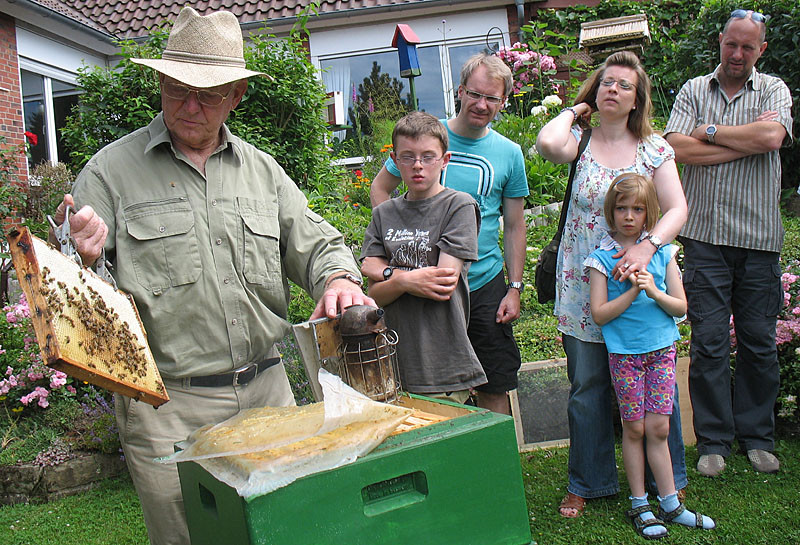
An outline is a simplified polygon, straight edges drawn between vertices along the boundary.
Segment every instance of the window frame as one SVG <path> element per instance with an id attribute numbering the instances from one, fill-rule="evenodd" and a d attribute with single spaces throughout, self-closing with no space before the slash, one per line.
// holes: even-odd
<path id="1" fill-rule="evenodd" d="M 58 158 L 58 137 L 55 116 L 55 109 L 53 87 L 53 80 L 75 86 L 76 96 L 84 93 L 77 82 L 77 74 L 72 73 L 37 61 L 19 56 L 19 80 L 22 84 L 22 70 L 29 72 L 42 78 L 43 91 L 42 96 L 44 107 L 44 124 L 46 139 L 46 160 L 54 165 L 60 161 L 68 160 L 68 158 Z M 24 130 L 28 130 L 24 113 L 25 95 L 21 84 L 21 93 L 23 116 L 23 124 Z M 29 165 L 30 169 L 35 165 Z"/>

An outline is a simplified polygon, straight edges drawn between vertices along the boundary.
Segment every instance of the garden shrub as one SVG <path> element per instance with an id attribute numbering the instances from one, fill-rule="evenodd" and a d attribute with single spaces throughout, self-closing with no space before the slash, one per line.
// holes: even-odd
<path id="1" fill-rule="evenodd" d="M 306 189 L 329 185 L 341 175 L 341 169 L 332 165 L 330 151 L 326 143 L 329 132 L 327 125 L 322 117 L 326 92 L 315 67 L 308 58 L 303 44 L 301 28 L 297 28 L 286 38 L 277 38 L 273 35 L 265 36 L 254 34 L 245 49 L 245 58 L 249 69 L 271 74 L 274 78 L 250 77 L 247 92 L 242 102 L 231 114 L 228 124 L 232 132 L 256 147 L 272 155 L 300 187 Z"/>
<path id="2" fill-rule="evenodd" d="M 2 440 L 1 465 L 33 460 L 38 453 L 48 449 L 56 438 L 61 438 L 68 447 L 74 450 L 91 450 L 113 453 L 119 450 L 113 411 L 109 402 L 110 393 L 101 393 L 92 386 L 45 365 L 36 342 L 26 299 L 23 294 L 19 302 L 5 306 L 0 314 L 0 436 Z"/>
<path id="3" fill-rule="evenodd" d="M 542 205 L 563 200 L 569 164 L 555 164 L 543 158 L 537 151 L 535 147 L 536 137 L 543 126 L 559 113 L 562 100 L 554 94 L 544 98 L 541 105 L 533 107 L 531 115 L 519 116 L 505 113 L 491 126 L 494 130 L 520 145 L 524 156 L 527 179 L 530 193 L 526 199 L 526 207 Z"/>
<path id="4" fill-rule="evenodd" d="M 536 46 L 532 47 L 527 43 L 516 42 L 510 47 L 501 46 L 495 55 L 506 63 L 511 70 L 514 77 L 512 91 L 505 109 L 507 113 L 523 117 L 528 114 L 531 108 L 540 104 L 545 97 L 558 92 L 559 84 L 554 78 L 557 71 L 554 58 Z"/>
<path id="5" fill-rule="evenodd" d="M 5 231 L 8 220 L 18 221 L 20 212 L 25 208 L 25 194 L 22 190 L 19 169 L 19 157 L 25 153 L 25 146 L 10 146 L 3 135 L 0 135 L 0 229 L 3 235 L 2 239 L 5 240 Z M 10 255 L 6 252 L 0 252 L 0 256 L 5 257 Z"/>
<path id="6" fill-rule="evenodd" d="M 70 152 L 70 167 L 76 172 L 80 171 L 95 153 L 112 142 L 148 124 L 161 109 L 157 72 L 152 69 L 130 62 L 129 58 L 153 58 L 159 56 L 166 42 L 167 30 L 157 29 L 152 30 L 147 40 L 141 44 L 131 41 L 119 41 L 122 60 L 112 69 L 84 66 L 78 70 L 77 83 L 83 90 L 75 107 L 66 120 L 62 135 Z"/>
<path id="7" fill-rule="evenodd" d="M 29 185 L 26 198 L 25 211 L 25 224 L 34 235 L 46 240 L 50 226 L 46 216 L 54 214 L 58 206 L 63 200 L 64 194 L 71 191 L 75 176 L 66 164 L 60 163 L 53 165 L 48 162 L 43 162 L 33 168 L 29 175 Z"/>
<path id="8" fill-rule="evenodd" d="M 778 319 L 776 337 L 781 374 L 780 390 L 777 403 L 780 416 L 794 422 L 798 421 L 798 415 L 797 397 L 800 393 L 800 262 L 792 261 L 784 263 L 785 271 L 782 275 L 782 280 L 784 292 L 784 307 Z"/>

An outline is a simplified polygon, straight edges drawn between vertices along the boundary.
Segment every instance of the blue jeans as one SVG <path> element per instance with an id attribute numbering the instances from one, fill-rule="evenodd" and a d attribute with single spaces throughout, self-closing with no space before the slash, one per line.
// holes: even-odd
<path id="1" fill-rule="evenodd" d="M 619 491 L 615 454 L 614 419 L 619 417 L 609 369 L 608 356 L 605 344 L 582 341 L 564 334 L 563 343 L 567 357 L 567 371 L 571 386 L 568 405 L 570 440 L 568 491 L 583 498 L 596 498 L 612 495 Z M 678 391 L 676 386 L 668 440 L 672 463 L 676 490 L 683 489 L 687 483 L 684 449 L 680 419 Z M 646 469 L 646 481 L 653 494 L 658 491 L 648 465 Z"/>

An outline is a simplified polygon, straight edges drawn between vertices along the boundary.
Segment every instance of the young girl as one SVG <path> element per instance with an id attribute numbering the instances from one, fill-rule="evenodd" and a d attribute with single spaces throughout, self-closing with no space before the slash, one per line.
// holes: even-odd
<path id="1" fill-rule="evenodd" d="M 630 276 L 625 282 L 618 282 L 610 273 L 618 261 L 614 257 L 620 250 L 627 249 L 641 241 L 646 244 L 654 243 L 645 239 L 657 221 L 659 213 L 656 191 L 651 180 L 638 174 L 624 173 L 612 181 L 604 202 L 604 213 L 610 232 L 585 262 L 590 274 L 590 302 L 592 317 L 601 328 L 609 353 L 609 364 L 623 422 L 623 459 L 631 491 L 632 509 L 626 513 L 638 534 L 647 539 L 658 539 L 668 534 L 664 521 L 710 530 L 716 526 L 712 519 L 687 510 L 677 498 L 667 440 L 675 381 L 675 341 L 680 337 L 673 317 L 685 315 L 687 303 L 675 257 L 678 248 L 671 244 L 659 245 L 646 270 Z M 653 515 L 645 489 L 645 435 L 647 439 L 647 457 L 658 487 L 659 519 Z"/>

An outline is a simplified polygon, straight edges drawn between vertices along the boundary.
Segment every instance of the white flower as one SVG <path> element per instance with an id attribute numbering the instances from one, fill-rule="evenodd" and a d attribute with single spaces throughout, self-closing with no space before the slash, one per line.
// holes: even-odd
<path id="1" fill-rule="evenodd" d="M 533 146 L 528 150 L 527 155 L 530 159 L 534 158 L 537 154 L 538 156 L 538 152 L 535 146 Z"/>
<path id="2" fill-rule="evenodd" d="M 538 116 L 546 113 L 547 111 L 547 106 L 543 105 L 539 105 L 541 106 L 534 106 L 531 110 L 531 114 L 535 116 Z"/>
<path id="3" fill-rule="evenodd" d="M 542 100 L 542 105 L 546 107 L 553 106 L 559 106 L 562 104 L 562 100 L 556 95 L 549 95 Z"/>

